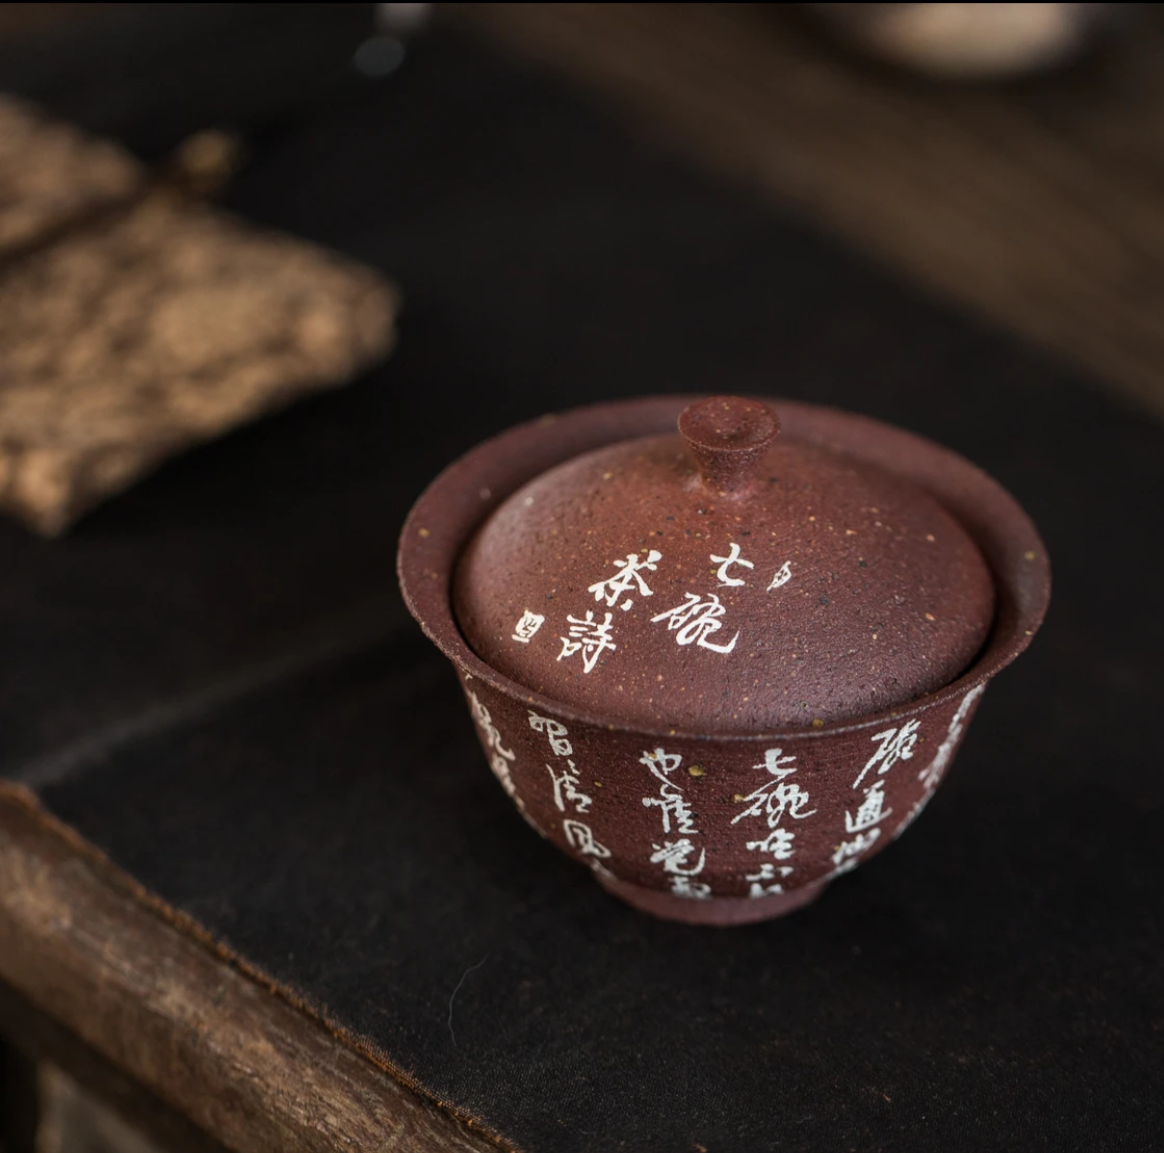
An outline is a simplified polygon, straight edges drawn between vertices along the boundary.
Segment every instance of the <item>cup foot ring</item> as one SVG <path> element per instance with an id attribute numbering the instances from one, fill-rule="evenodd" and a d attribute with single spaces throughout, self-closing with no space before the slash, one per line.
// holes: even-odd
<path id="1" fill-rule="evenodd" d="M 812 903 L 827 888 L 827 882 L 822 881 L 799 887 L 789 892 L 754 898 L 721 897 L 706 899 L 688 898 L 632 884 L 607 874 L 597 873 L 596 878 L 607 891 L 638 910 L 662 919 L 700 925 L 729 926 L 747 924 L 780 917 Z"/>

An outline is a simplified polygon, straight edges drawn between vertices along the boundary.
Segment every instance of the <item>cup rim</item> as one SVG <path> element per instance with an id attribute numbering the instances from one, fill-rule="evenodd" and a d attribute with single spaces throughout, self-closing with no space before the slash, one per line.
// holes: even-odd
<path id="1" fill-rule="evenodd" d="M 957 698 L 984 684 L 1024 652 L 1044 619 L 1050 596 L 1050 562 L 1044 545 L 1029 517 L 1008 490 L 964 457 L 924 437 L 872 418 L 834 408 L 769 397 L 758 397 L 775 408 L 782 422 L 782 438 L 801 440 L 837 450 L 923 488 L 963 525 L 982 552 L 996 586 L 995 615 L 987 640 L 973 663 L 958 678 L 933 692 L 867 716 L 803 728 L 752 732 L 693 731 L 679 727 L 655 727 L 600 714 L 541 694 L 501 674 L 475 654 L 462 635 L 452 609 L 452 579 L 462 550 L 490 513 L 526 482 L 567 459 L 617 442 L 675 431 L 679 413 L 702 393 L 606 402 L 545 415 L 515 426 L 469 450 L 442 471 L 418 497 L 401 528 L 396 570 L 406 607 L 440 651 L 469 678 L 483 681 L 505 696 L 566 721 L 658 739 L 764 743 L 833 737 L 900 721 Z"/>

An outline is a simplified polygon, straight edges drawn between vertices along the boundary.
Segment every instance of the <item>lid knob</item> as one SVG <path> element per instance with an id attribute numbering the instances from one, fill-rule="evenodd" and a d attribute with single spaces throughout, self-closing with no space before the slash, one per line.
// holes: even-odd
<path id="1" fill-rule="evenodd" d="M 679 417 L 678 428 L 696 459 L 703 483 L 720 494 L 741 493 L 749 487 L 768 448 L 780 430 L 780 422 L 775 412 L 762 402 L 733 396 L 715 396 L 688 406 Z"/>

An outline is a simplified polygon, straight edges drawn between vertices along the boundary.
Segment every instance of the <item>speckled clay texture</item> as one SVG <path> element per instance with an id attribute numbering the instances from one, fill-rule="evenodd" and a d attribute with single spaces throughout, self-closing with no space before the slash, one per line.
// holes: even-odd
<path id="1" fill-rule="evenodd" d="M 994 614 L 990 572 L 969 534 L 932 496 L 884 471 L 818 446 L 780 437 L 755 465 L 756 484 L 745 493 L 720 493 L 702 480 L 691 450 L 678 434 L 626 442 L 583 455 L 531 481 L 506 501 L 475 536 L 457 569 L 455 615 L 473 650 L 499 672 L 538 693 L 631 723 L 743 734 L 850 720 L 918 698 L 947 684 L 968 666 L 986 638 Z"/>
<path id="2" fill-rule="evenodd" d="M 922 811 L 948 768 L 984 688 L 979 686 L 892 723 L 824 737 L 812 733 L 761 741 L 645 735 L 595 726 L 537 711 L 462 673 L 463 684 L 485 753 L 496 776 L 532 827 L 596 872 L 597 878 L 636 903 L 645 903 L 647 891 L 661 890 L 674 899 L 672 908 L 655 901 L 655 908 L 678 919 L 747 921 L 782 912 L 793 894 L 849 871 L 894 840 Z"/>
<path id="3" fill-rule="evenodd" d="M 406 601 L 423 628 L 455 665 L 491 769 L 530 824 L 626 901 L 657 915 L 702 924 L 738 923 L 779 915 L 818 896 L 825 883 L 882 850 L 920 813 L 947 771 L 989 680 L 1024 650 L 1043 618 L 1050 590 L 1049 564 L 1039 535 L 1011 496 L 973 465 L 935 444 L 861 416 L 777 401 L 787 441 L 859 461 L 929 494 L 968 534 L 988 567 L 994 590 L 993 625 L 976 658 L 949 682 L 907 703 L 816 726 L 724 734 L 685 720 L 670 724 L 626 721 L 588 703 L 566 702 L 523 686 L 481 658 L 465 641 L 452 615 L 454 566 L 481 525 L 514 493 L 552 468 L 590 452 L 639 438 L 669 436 L 689 398 L 659 398 L 599 406 L 529 423 L 478 447 L 444 471 L 418 501 L 403 528 L 398 568 Z"/>

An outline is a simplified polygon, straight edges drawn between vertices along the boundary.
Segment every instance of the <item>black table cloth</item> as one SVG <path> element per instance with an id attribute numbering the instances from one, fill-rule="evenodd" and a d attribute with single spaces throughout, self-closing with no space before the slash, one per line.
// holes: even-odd
<path id="1" fill-rule="evenodd" d="M 88 53 L 72 37 L 0 58 L 0 80 L 152 157 L 206 122 L 254 124 L 253 156 L 228 198 L 244 217 L 325 243 L 386 271 L 408 298 L 396 358 L 343 392 L 316 399 L 178 460 L 53 543 L 0 524 L 0 775 L 21 785 L 174 909 L 450 1109 L 524 1151 L 1116 1150 L 1161 1147 L 1164 1050 L 1161 667 L 1164 644 L 1164 429 L 1099 386 L 906 285 L 795 219 L 664 154 L 570 92 L 447 30 L 428 34 L 382 84 L 330 85 L 365 27 L 362 6 L 183 6 L 112 16 Z M 524 826 L 484 764 L 452 673 L 405 614 L 394 585 L 394 539 L 411 500 L 445 463 L 486 435 L 545 411 L 617 396 L 679 391 L 762 391 L 857 409 L 935 437 L 978 461 L 1017 494 L 1044 533 L 1056 572 L 1051 617 L 1032 650 L 988 692 L 952 774 L 924 817 L 899 844 L 787 920 L 729 931 L 654 922 L 622 906 Z M 279 111 L 306 73 L 320 98 Z"/>

